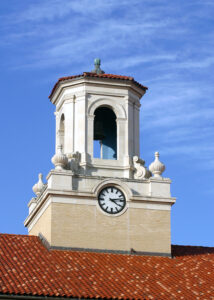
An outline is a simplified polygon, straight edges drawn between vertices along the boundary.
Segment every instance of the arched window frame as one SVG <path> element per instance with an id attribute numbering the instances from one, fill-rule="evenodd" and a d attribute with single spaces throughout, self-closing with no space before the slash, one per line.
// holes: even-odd
<path id="1" fill-rule="evenodd" d="M 116 116 L 117 128 L 117 161 L 123 159 L 124 155 L 128 155 L 128 149 L 124 149 L 124 140 L 121 133 L 124 129 L 125 122 L 127 122 L 127 117 L 126 112 L 122 104 L 116 103 L 115 99 L 99 98 L 98 98 L 91 103 L 88 108 L 88 140 L 87 147 L 89 155 L 94 159 L 93 156 L 93 140 L 94 124 L 94 120 L 95 116 L 94 113 L 97 108 L 103 106 L 108 107 L 113 110 Z"/>

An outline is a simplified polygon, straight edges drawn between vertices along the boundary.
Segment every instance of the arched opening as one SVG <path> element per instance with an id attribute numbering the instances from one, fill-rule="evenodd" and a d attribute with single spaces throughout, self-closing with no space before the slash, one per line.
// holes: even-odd
<path id="1" fill-rule="evenodd" d="M 63 128 L 65 128 L 64 124 L 65 122 L 65 118 L 63 113 L 61 116 L 59 129 L 58 133 L 59 139 L 59 145 L 62 145 L 62 151 L 64 154 L 64 139 L 65 131 L 64 133 L 65 129 Z"/>
<path id="2" fill-rule="evenodd" d="M 114 112 L 109 108 L 107 107 L 100 107 L 95 110 L 94 127 L 94 157 L 104 159 L 117 159 L 117 135 L 116 116 Z"/>

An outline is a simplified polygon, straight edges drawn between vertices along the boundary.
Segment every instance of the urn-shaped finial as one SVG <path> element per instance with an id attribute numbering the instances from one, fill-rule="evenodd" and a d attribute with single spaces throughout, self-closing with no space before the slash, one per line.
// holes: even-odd
<path id="1" fill-rule="evenodd" d="M 68 159 L 66 155 L 62 153 L 62 145 L 59 145 L 57 149 L 57 153 L 53 156 L 51 160 L 54 165 L 56 170 L 60 170 L 65 169 L 66 166 L 68 162 Z"/>
<path id="2" fill-rule="evenodd" d="M 161 162 L 160 163 L 159 156 L 159 152 L 155 152 L 155 160 L 150 164 L 149 169 L 156 178 L 162 178 L 161 174 L 163 173 L 165 169 L 165 165 Z"/>
<path id="3" fill-rule="evenodd" d="M 44 186 L 44 184 L 42 180 L 43 176 L 41 172 L 38 176 L 38 180 L 39 179 L 37 183 L 32 187 L 34 188 L 32 188 L 34 193 L 38 196 L 41 192 Z"/>
<path id="4" fill-rule="evenodd" d="M 93 73 L 99 74 L 103 74 L 106 73 L 102 70 L 101 70 L 100 66 L 101 64 L 101 60 L 99 58 L 95 58 L 94 63 L 94 68 L 95 66 L 94 70 L 90 71 Z"/>

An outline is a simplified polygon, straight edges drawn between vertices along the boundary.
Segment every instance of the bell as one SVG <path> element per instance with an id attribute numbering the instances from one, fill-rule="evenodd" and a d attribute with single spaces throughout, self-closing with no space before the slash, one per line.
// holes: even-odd
<path id="1" fill-rule="evenodd" d="M 101 121 L 97 120 L 96 122 L 95 120 L 94 131 L 94 140 L 102 140 L 106 137 L 105 136 L 103 128 L 103 123 Z"/>

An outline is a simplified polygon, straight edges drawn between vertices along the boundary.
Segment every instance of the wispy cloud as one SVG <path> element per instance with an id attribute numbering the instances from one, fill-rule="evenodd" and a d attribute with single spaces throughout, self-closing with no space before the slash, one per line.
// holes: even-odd
<path id="1" fill-rule="evenodd" d="M 136 59 L 140 56 L 149 55 L 148 48 L 154 48 L 153 41 L 154 36 L 163 37 L 170 34 L 175 35 L 175 30 L 178 30 L 177 22 L 171 17 L 161 18 L 161 12 L 163 9 L 158 2 L 152 11 L 147 3 L 143 8 L 141 1 L 134 1 L 131 6 L 129 1 L 122 1 L 118 2 L 112 1 L 93 1 L 93 6 L 89 0 L 77 1 L 64 1 L 54 0 L 48 3 L 43 1 L 39 1 L 26 7 L 22 13 L 10 16 L 7 21 L 8 25 L 13 26 L 13 32 L 2 37 L 2 43 L 11 43 L 15 42 L 20 43 L 26 38 L 36 43 L 39 38 L 40 52 L 36 49 L 25 58 L 30 61 L 30 65 L 37 66 L 46 68 L 47 66 L 44 62 L 47 58 L 48 66 L 65 63 L 64 56 L 68 57 L 72 62 L 72 58 L 84 50 L 84 55 L 89 55 L 93 53 L 118 52 L 123 52 L 124 60 L 127 56 L 128 45 L 132 45 L 133 49 L 132 57 Z M 144 47 L 143 54 L 135 53 L 134 49 L 138 49 Z M 166 51 L 162 50 L 161 52 L 166 55 Z M 160 56 L 158 53 L 153 58 Z M 29 62 L 25 63 L 29 68 Z M 120 15 L 117 11 L 121 11 Z M 25 26 L 28 22 L 29 26 Z M 31 61 L 34 60 L 35 64 Z M 168 55 L 174 55 L 169 53 Z"/>
<path id="2" fill-rule="evenodd" d="M 213 144 L 213 117 L 214 113 L 212 79 L 212 70 L 214 61 L 213 50 L 214 46 L 212 37 L 214 33 L 214 28 L 210 24 L 212 15 L 211 8 L 213 1 L 198 1 L 192 0 L 184 2 L 161 0 L 135 0 L 131 2 L 127 0 L 116 1 L 112 0 L 105 1 L 76 0 L 72 1 L 58 0 L 44 1 L 38 0 L 24 5 L 20 4 L 20 10 L 13 12 L 2 18 L 1 35 L 0 45 L 7 51 L 14 48 L 19 49 L 11 60 L 4 63 L 14 70 L 23 70 L 27 72 L 38 70 L 50 71 L 48 77 L 40 79 L 47 81 L 64 74 L 80 73 L 92 69 L 92 59 L 98 56 L 103 59 L 102 69 L 110 73 L 121 73 L 135 76 L 137 80 L 149 86 L 149 90 L 142 102 L 142 132 L 153 145 L 158 141 L 160 148 L 169 153 L 205 153 L 205 148 L 211 156 Z"/>
<path id="3" fill-rule="evenodd" d="M 107 62 L 109 68 L 113 68 L 116 66 L 122 68 L 120 69 L 125 69 L 131 67 L 138 66 L 138 67 L 143 64 L 148 63 L 154 62 L 165 61 L 163 62 L 171 61 L 175 60 L 177 55 L 175 54 L 170 54 L 164 53 L 166 54 L 160 54 L 160 53 L 156 55 L 153 54 L 151 55 L 147 54 L 142 56 L 141 55 L 135 56 L 131 56 L 120 58 L 115 58 L 114 60 L 110 61 Z"/>
<path id="4" fill-rule="evenodd" d="M 213 166 L 212 162 L 214 155 L 214 123 L 213 119 L 214 113 L 214 106 L 213 97 L 214 89 L 206 79 L 202 77 L 201 82 L 197 82 L 192 76 L 188 81 L 184 81 L 185 74 L 181 77 L 174 73 L 169 73 L 167 80 L 159 78 L 159 84 L 152 83 L 150 92 L 142 103 L 142 113 L 141 111 L 142 122 L 141 133 L 148 142 L 152 144 L 156 144 L 155 148 L 159 150 L 163 155 L 173 156 L 174 159 L 187 161 L 194 159 L 198 161 L 196 168 L 210 170 Z"/>

